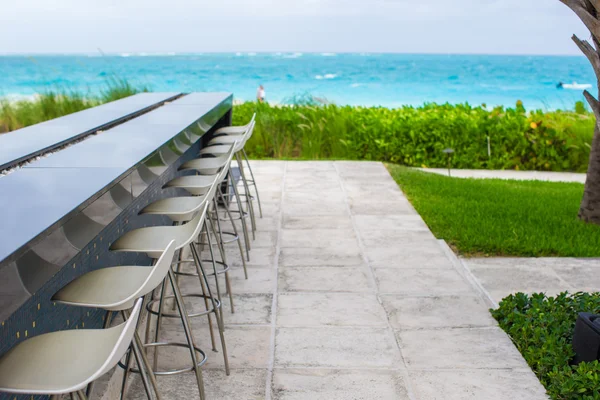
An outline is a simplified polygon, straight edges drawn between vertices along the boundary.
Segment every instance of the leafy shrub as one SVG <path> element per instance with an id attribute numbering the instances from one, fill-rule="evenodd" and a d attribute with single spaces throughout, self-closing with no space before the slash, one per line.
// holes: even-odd
<path id="1" fill-rule="evenodd" d="M 521 293 L 510 295 L 502 300 L 497 310 L 491 310 L 492 314 L 510 337 L 547 390 L 552 399 L 561 400 L 600 400 L 600 364 L 596 361 L 572 366 L 568 364 L 574 355 L 571 345 L 574 326 L 579 312 L 600 313 L 600 293 L 583 293 L 569 294 L 565 292 L 555 297 L 549 297 L 542 293 L 528 295 Z"/>
<path id="2" fill-rule="evenodd" d="M 247 149 L 254 158 L 357 159 L 385 161 L 411 166 L 447 167 L 447 156 L 441 151 L 448 147 L 455 149 L 452 161 L 453 168 L 546 170 L 551 171 L 586 171 L 595 121 L 593 115 L 579 107 L 578 111 L 526 112 L 522 104 L 506 109 L 499 107 L 492 110 L 467 104 L 426 104 L 420 107 L 405 106 L 395 109 L 380 107 L 358 107 L 299 103 L 287 106 L 275 106 L 264 103 L 245 103 L 235 106 L 233 124 L 245 124 L 253 113 L 257 112 L 255 135 L 247 145 Z"/>

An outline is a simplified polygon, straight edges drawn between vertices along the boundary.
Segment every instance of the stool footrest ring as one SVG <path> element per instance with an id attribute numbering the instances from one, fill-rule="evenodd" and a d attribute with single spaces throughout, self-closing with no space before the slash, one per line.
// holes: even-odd
<path id="1" fill-rule="evenodd" d="M 223 240 L 222 243 L 225 244 L 231 243 L 236 241 L 239 240 L 239 236 L 232 232 L 227 232 L 223 231 L 222 230 L 221 235 L 227 235 L 232 237 L 232 238 L 227 240 Z M 207 246 L 208 244 L 207 242 L 199 241 L 198 244 Z M 218 246 L 218 243 L 212 243 L 213 246 Z M 229 221 L 228 218 L 227 221 Z"/>
<path id="2" fill-rule="evenodd" d="M 172 346 L 176 347 L 189 348 L 189 346 L 187 343 L 167 342 L 154 342 L 150 343 L 144 344 L 144 348 L 149 347 L 161 347 Z M 153 371 L 154 375 L 160 376 L 169 375 L 174 375 L 193 371 L 195 367 L 191 366 L 186 368 L 174 370 L 160 371 Z M 200 355 L 201 355 L 201 359 L 197 362 L 198 367 L 202 367 L 206 362 L 208 358 L 204 351 L 197 347 L 194 347 L 195 351 Z M 130 371 L 134 373 L 140 373 L 139 369 L 131 367 Z M 120 368 L 125 369 L 126 367 L 121 361 L 118 364 Z"/>
<path id="3" fill-rule="evenodd" d="M 160 301 L 160 299 L 155 299 L 148 302 L 146 306 L 147 312 L 158 317 L 159 311 L 154 309 L 152 306 Z M 209 314 L 216 311 L 214 307 L 210 307 L 209 309 L 196 313 L 188 313 L 188 317 L 192 318 Z M 199 294 L 185 294 L 181 296 L 184 298 L 191 297 L 209 299 L 211 299 L 211 296 Z M 181 318 L 181 315 L 178 313 L 168 313 L 163 311 L 161 314 L 162 317 L 171 318 Z M 214 300 L 217 309 L 221 308 L 221 304 L 218 299 L 213 297 L 212 300 Z M 165 296 L 164 299 L 172 299 L 176 297 L 172 295 L 170 296 Z"/>
<path id="4" fill-rule="evenodd" d="M 223 266 L 223 269 L 217 271 L 217 274 L 222 274 L 226 272 L 230 269 L 229 265 L 221 261 L 215 261 L 214 262 L 219 265 Z M 177 275 L 194 277 L 198 277 L 198 274 L 193 272 L 183 272 L 174 270 L 176 271 L 172 271 Z M 172 264 L 192 263 L 196 262 L 192 259 L 187 259 L 185 260 L 177 261 Z M 213 260 L 203 259 L 202 262 L 207 263 L 211 263 L 212 265 Z M 213 276 L 215 275 L 214 271 L 206 274 L 206 276 Z"/>

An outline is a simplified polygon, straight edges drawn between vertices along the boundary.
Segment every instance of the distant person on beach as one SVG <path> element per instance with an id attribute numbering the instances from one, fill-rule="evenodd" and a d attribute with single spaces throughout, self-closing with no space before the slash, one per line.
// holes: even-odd
<path id="1" fill-rule="evenodd" d="M 257 101 L 261 103 L 265 101 L 265 91 L 263 85 L 260 85 L 257 91 Z"/>

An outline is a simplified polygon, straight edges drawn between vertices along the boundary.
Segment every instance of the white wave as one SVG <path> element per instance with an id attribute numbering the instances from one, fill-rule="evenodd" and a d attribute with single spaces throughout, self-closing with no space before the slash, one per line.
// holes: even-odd
<path id="1" fill-rule="evenodd" d="M 248 55 L 246 56 L 252 56 L 250 57 L 255 56 L 258 54 L 254 52 L 250 52 L 246 54 Z"/>
<path id="2" fill-rule="evenodd" d="M 337 54 L 336 53 L 326 52 L 325 53 L 321 53 L 322 56 L 337 56 Z"/>
<path id="3" fill-rule="evenodd" d="M 241 52 L 237 52 L 236 55 L 237 56 L 239 57 L 243 55 Z"/>
<path id="4" fill-rule="evenodd" d="M 354 88 L 359 87 L 364 85 L 361 83 L 352 83 L 350 86 Z"/>
<path id="5" fill-rule="evenodd" d="M 298 58 L 302 56 L 304 54 L 302 53 L 295 53 L 291 54 L 287 54 L 282 57 L 284 58 Z"/>
<path id="6" fill-rule="evenodd" d="M 319 80 L 326 79 L 335 79 L 337 76 L 337 74 L 326 74 L 324 75 L 317 75 L 316 74 L 315 79 Z"/>
<path id="7" fill-rule="evenodd" d="M 121 53 L 120 56 L 123 57 L 129 57 L 132 55 L 129 53 Z"/>
<path id="8" fill-rule="evenodd" d="M 590 84 L 580 84 L 576 82 L 574 82 L 570 84 L 562 84 L 561 87 L 565 89 L 579 90 L 583 90 L 592 88 L 592 85 Z"/>

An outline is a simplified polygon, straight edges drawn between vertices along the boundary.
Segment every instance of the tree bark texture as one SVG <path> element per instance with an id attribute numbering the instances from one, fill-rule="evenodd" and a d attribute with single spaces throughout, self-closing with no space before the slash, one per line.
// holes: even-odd
<path id="1" fill-rule="evenodd" d="M 578 217 L 583 221 L 600 225 L 600 129 L 599 125 L 600 119 L 600 104 L 596 98 L 587 91 L 584 91 L 584 96 L 588 102 L 596 118 L 596 123 L 591 148 L 587 174 L 583 197 L 580 206 Z M 600 87 L 600 21 L 598 18 L 598 11 L 600 11 L 600 0 L 559 0 L 564 4 L 570 8 L 579 18 L 589 30 L 592 37 L 593 45 L 585 40 L 580 40 L 575 34 L 572 38 L 583 54 L 587 57 L 593 68 L 595 73 L 599 89 Z"/>

